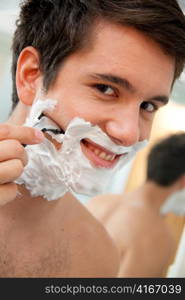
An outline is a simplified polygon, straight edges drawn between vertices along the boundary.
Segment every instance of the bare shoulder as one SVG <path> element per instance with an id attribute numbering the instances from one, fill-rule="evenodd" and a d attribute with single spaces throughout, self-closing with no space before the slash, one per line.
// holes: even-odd
<path id="1" fill-rule="evenodd" d="M 150 252 L 155 257 L 164 262 L 165 262 L 165 256 L 167 260 L 174 254 L 175 248 L 175 242 L 171 231 L 168 225 L 163 217 L 159 214 L 154 212 L 153 210 L 146 207 L 138 208 L 140 207 L 132 207 L 126 206 L 128 207 L 123 207 L 122 213 L 125 220 L 125 226 L 127 222 L 129 230 L 129 234 L 127 234 L 122 231 L 122 235 L 128 236 L 128 240 L 121 242 L 123 243 L 128 242 L 128 248 L 132 247 L 133 249 L 137 249 L 141 251 L 146 254 Z"/>
<path id="2" fill-rule="evenodd" d="M 71 254 L 73 269 L 73 277 L 116 277 L 118 272 L 120 262 L 119 257 L 118 250 L 115 244 L 105 228 L 85 207 L 79 206 L 78 210 L 79 217 L 75 226 L 74 222 L 69 225 L 73 227 L 74 237 L 72 251 L 72 256 Z"/>
<path id="3" fill-rule="evenodd" d="M 91 263 L 88 268 L 89 275 L 93 277 L 116 277 L 118 272 L 119 264 L 119 255 L 118 250 L 116 246 L 111 237 L 106 230 L 105 227 L 96 220 L 91 222 L 91 226 L 87 226 L 83 234 L 84 240 L 83 257 L 83 261 L 87 261 Z"/>
<path id="4" fill-rule="evenodd" d="M 117 210 L 118 207 L 122 201 L 123 197 L 123 195 L 113 194 L 103 194 L 105 195 L 100 195 L 93 198 L 89 201 L 86 207 L 90 212 L 92 214 L 98 219 L 102 222 L 104 223 L 105 220 L 111 215 L 112 215 L 113 211 Z"/>
<path id="5" fill-rule="evenodd" d="M 119 277 L 162 277 L 164 276 L 171 261 L 175 253 L 175 242 L 168 226 L 165 221 L 161 216 L 149 211 L 148 209 L 139 209 L 138 207 L 132 208 L 124 206 L 119 213 L 122 215 L 122 223 L 121 221 L 121 217 L 119 217 L 120 222 L 117 228 L 117 244 L 121 253 L 121 261 Z"/>
<path id="6" fill-rule="evenodd" d="M 76 199 L 67 195 L 65 201 L 63 198 L 60 202 L 45 203 L 50 206 L 50 211 L 43 218 L 38 218 L 38 222 L 28 224 L 25 220 L 11 223 L 6 223 L 0 218 L 1 227 L 0 236 L 0 277 L 60 277 L 64 278 L 79 277 L 116 277 L 118 272 L 119 260 L 117 248 L 109 235 L 105 229 L 95 217 Z M 26 224 L 24 227 L 19 224 Z"/>

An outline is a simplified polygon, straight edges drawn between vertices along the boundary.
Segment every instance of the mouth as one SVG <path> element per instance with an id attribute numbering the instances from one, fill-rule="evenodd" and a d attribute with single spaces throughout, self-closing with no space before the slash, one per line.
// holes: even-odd
<path id="1" fill-rule="evenodd" d="M 81 141 L 81 145 L 82 151 L 84 154 L 90 161 L 95 167 L 112 168 L 114 167 L 120 158 L 122 156 L 127 154 L 127 153 L 119 155 L 116 154 L 111 152 L 104 148 L 96 144 L 91 141 L 84 139 Z"/>
<path id="2" fill-rule="evenodd" d="M 113 168 L 119 160 L 119 158 L 128 154 L 126 151 L 125 153 L 120 155 L 116 154 L 97 144 L 87 139 L 83 139 L 80 143 L 82 151 L 84 154 L 86 156 L 93 166 L 101 168 Z M 51 139 L 51 137 L 46 133 L 48 132 L 52 132 L 57 135 L 62 133 L 65 134 L 65 132 L 60 126 L 59 128 L 61 129 L 48 129 L 44 128 L 42 131 L 47 135 L 47 138 Z M 61 147 L 61 144 L 58 145 L 56 141 L 52 139 L 52 141 L 57 149 L 58 151 Z"/>

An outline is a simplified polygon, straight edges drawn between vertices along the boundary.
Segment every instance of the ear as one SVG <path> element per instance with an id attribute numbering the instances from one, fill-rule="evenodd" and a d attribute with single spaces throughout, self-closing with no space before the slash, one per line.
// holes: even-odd
<path id="1" fill-rule="evenodd" d="M 25 104 L 26 105 L 32 105 L 33 101 L 34 100 L 39 89 L 41 89 L 42 77 L 40 69 L 40 63 L 39 54 L 37 50 L 35 48 L 31 47 L 27 47 L 22 50 L 22 51 L 18 59 L 17 65 L 16 78 L 16 83 L 18 96 L 21 102 Z"/>

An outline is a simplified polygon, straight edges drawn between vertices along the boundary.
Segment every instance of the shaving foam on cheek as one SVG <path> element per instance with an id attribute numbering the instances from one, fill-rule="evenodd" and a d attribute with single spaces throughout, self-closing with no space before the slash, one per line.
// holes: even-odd
<path id="1" fill-rule="evenodd" d="M 130 160 L 136 153 L 139 150 L 146 145 L 146 141 L 140 142 L 130 147 L 125 147 L 114 144 L 106 134 L 97 126 L 93 126 L 91 123 L 79 118 L 74 118 L 69 124 L 64 134 L 57 135 L 47 132 L 62 145 L 59 151 L 53 145 L 47 138 L 40 144 L 36 145 L 29 145 L 25 148 L 28 154 L 29 161 L 22 174 L 16 183 L 25 185 L 30 192 L 32 196 L 42 196 L 48 200 L 54 200 L 60 198 L 68 191 L 83 195 L 94 196 L 106 192 L 107 188 L 111 183 L 112 176 Z M 88 139 L 116 154 L 128 153 L 122 156 L 114 167 L 110 169 L 97 167 L 93 166 L 83 153 L 81 148 L 81 144 L 82 139 Z M 53 109 L 56 104 L 55 100 L 48 99 L 43 101 L 39 100 L 34 104 L 25 125 L 39 128 L 40 129 L 46 128 L 55 129 L 60 129 L 56 124 L 46 117 L 39 118 L 42 112 L 47 108 Z"/>

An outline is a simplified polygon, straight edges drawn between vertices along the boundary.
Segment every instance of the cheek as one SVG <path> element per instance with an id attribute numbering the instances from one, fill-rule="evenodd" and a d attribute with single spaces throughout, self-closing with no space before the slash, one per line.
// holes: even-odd
<path id="1" fill-rule="evenodd" d="M 153 122 L 153 120 L 148 121 L 150 120 L 145 121 L 147 120 L 141 120 L 140 123 L 140 127 L 141 131 L 139 132 L 141 132 L 140 136 L 140 140 L 145 140 L 145 139 L 149 140 L 151 133 Z"/>
<path id="2" fill-rule="evenodd" d="M 50 117 L 64 128 L 66 128 L 71 120 L 76 117 L 82 118 L 94 124 L 98 122 L 98 118 L 97 111 L 100 111 L 97 109 L 97 105 L 92 105 L 94 104 L 90 101 L 81 98 L 75 97 L 75 99 L 70 99 L 70 98 L 63 100 L 58 101 L 58 103 L 55 109 L 51 114 L 50 112 Z"/>

